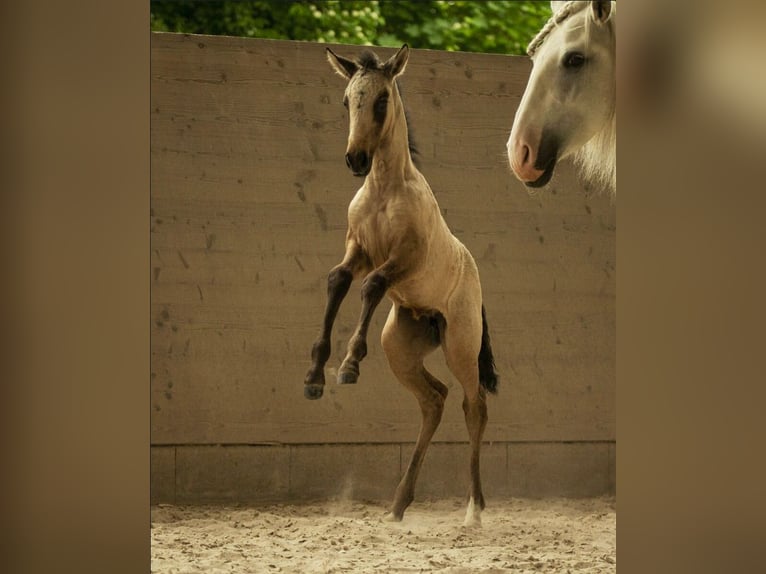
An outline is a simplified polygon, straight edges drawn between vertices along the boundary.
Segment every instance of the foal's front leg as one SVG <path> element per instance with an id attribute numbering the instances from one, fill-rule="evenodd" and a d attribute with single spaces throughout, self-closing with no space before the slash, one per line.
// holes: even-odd
<path id="1" fill-rule="evenodd" d="M 358 324 L 354 334 L 349 341 L 347 353 L 339 369 L 337 383 L 342 384 L 353 384 L 357 382 L 359 375 L 359 362 L 367 355 L 367 334 L 373 313 L 388 289 L 397 280 L 403 275 L 403 267 L 397 258 L 392 258 L 366 276 L 362 284 L 361 293 L 363 304 Z"/>
<path id="2" fill-rule="evenodd" d="M 363 303 L 361 314 L 355 333 L 349 341 L 347 353 L 338 372 L 337 383 L 342 384 L 353 384 L 357 382 L 359 374 L 359 363 L 367 354 L 367 334 L 370 322 L 374 311 L 382 299 L 388 287 L 388 279 L 376 270 L 371 273 L 364 279 L 361 292 Z"/>
<path id="3" fill-rule="evenodd" d="M 341 304 L 347 294 L 355 275 L 363 269 L 366 257 L 361 249 L 353 240 L 347 240 L 346 254 L 343 261 L 331 270 L 328 276 L 328 295 L 322 330 L 318 338 L 313 345 L 311 354 L 312 364 L 304 380 L 304 397 L 312 400 L 322 398 L 325 382 L 324 367 L 331 353 L 331 333 L 334 322 Z"/>

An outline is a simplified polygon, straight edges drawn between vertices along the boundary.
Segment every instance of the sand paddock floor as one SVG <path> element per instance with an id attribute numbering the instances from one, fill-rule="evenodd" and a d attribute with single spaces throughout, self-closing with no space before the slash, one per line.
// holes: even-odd
<path id="1" fill-rule="evenodd" d="M 413 503 L 400 524 L 382 521 L 387 503 L 345 501 L 299 504 L 280 504 L 258 507 L 217 506 L 154 506 L 151 511 L 151 572 L 156 573 L 256 573 L 432 572 L 458 574 L 543 572 L 560 573 L 616 573 L 616 506 L 614 497 L 580 500 L 563 499 L 533 500 L 522 499 L 490 500 L 482 515 L 482 527 L 464 527 L 465 501 L 456 499 Z"/>

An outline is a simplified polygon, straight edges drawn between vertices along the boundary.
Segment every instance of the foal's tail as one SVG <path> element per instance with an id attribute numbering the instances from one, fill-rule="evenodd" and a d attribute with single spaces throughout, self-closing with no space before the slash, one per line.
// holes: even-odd
<path id="1" fill-rule="evenodd" d="M 495 394 L 497 393 L 498 376 L 495 370 L 495 366 L 494 359 L 490 343 L 490 339 L 486 317 L 486 311 L 482 304 L 482 336 L 480 352 L 478 356 L 479 376 L 480 383 L 483 388 L 490 393 Z"/>

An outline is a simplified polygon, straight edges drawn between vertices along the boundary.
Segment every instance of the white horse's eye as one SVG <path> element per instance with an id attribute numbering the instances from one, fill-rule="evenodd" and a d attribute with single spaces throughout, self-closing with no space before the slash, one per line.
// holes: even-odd
<path id="1" fill-rule="evenodd" d="M 571 69 L 576 69 L 581 67 L 585 64 L 586 60 L 585 56 L 581 53 L 577 52 L 571 52 L 566 54 L 563 60 L 563 67 Z"/>
<path id="2" fill-rule="evenodd" d="M 348 102 L 348 97 L 344 97 L 343 102 L 344 107 L 348 109 L 348 105 L 349 101 Z"/>

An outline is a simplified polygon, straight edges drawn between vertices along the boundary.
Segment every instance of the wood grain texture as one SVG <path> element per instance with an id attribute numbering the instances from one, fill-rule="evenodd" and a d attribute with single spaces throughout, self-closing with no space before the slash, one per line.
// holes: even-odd
<path id="1" fill-rule="evenodd" d="M 414 441 L 419 425 L 417 404 L 390 373 L 378 341 L 390 303 L 383 302 L 371 326 L 369 351 L 357 386 L 329 386 L 321 401 L 304 401 L 302 383 L 325 304 L 327 271 L 342 258 L 347 205 L 360 183 L 343 164 L 348 125 L 341 102 L 345 83 L 326 64 L 324 44 L 154 33 L 151 54 L 151 363 L 152 445 L 219 444 L 393 443 Z M 526 57 L 413 50 L 401 86 L 418 146 L 420 167 L 434 190 L 449 226 L 472 252 L 479 266 L 494 351 L 501 378 L 498 396 L 490 398 L 487 441 L 599 441 L 615 439 L 615 210 L 606 193 L 582 188 L 569 165 L 559 168 L 549 190 L 532 195 L 512 177 L 505 158 L 505 143 L 530 70 Z M 465 442 L 460 389 L 437 351 L 427 363 L 452 390 L 436 441 Z M 360 309 L 359 286 L 354 285 L 337 319 L 327 379 L 339 365 Z M 340 54 L 352 56 L 360 47 L 331 45 Z M 394 51 L 380 48 L 381 58 Z"/>

